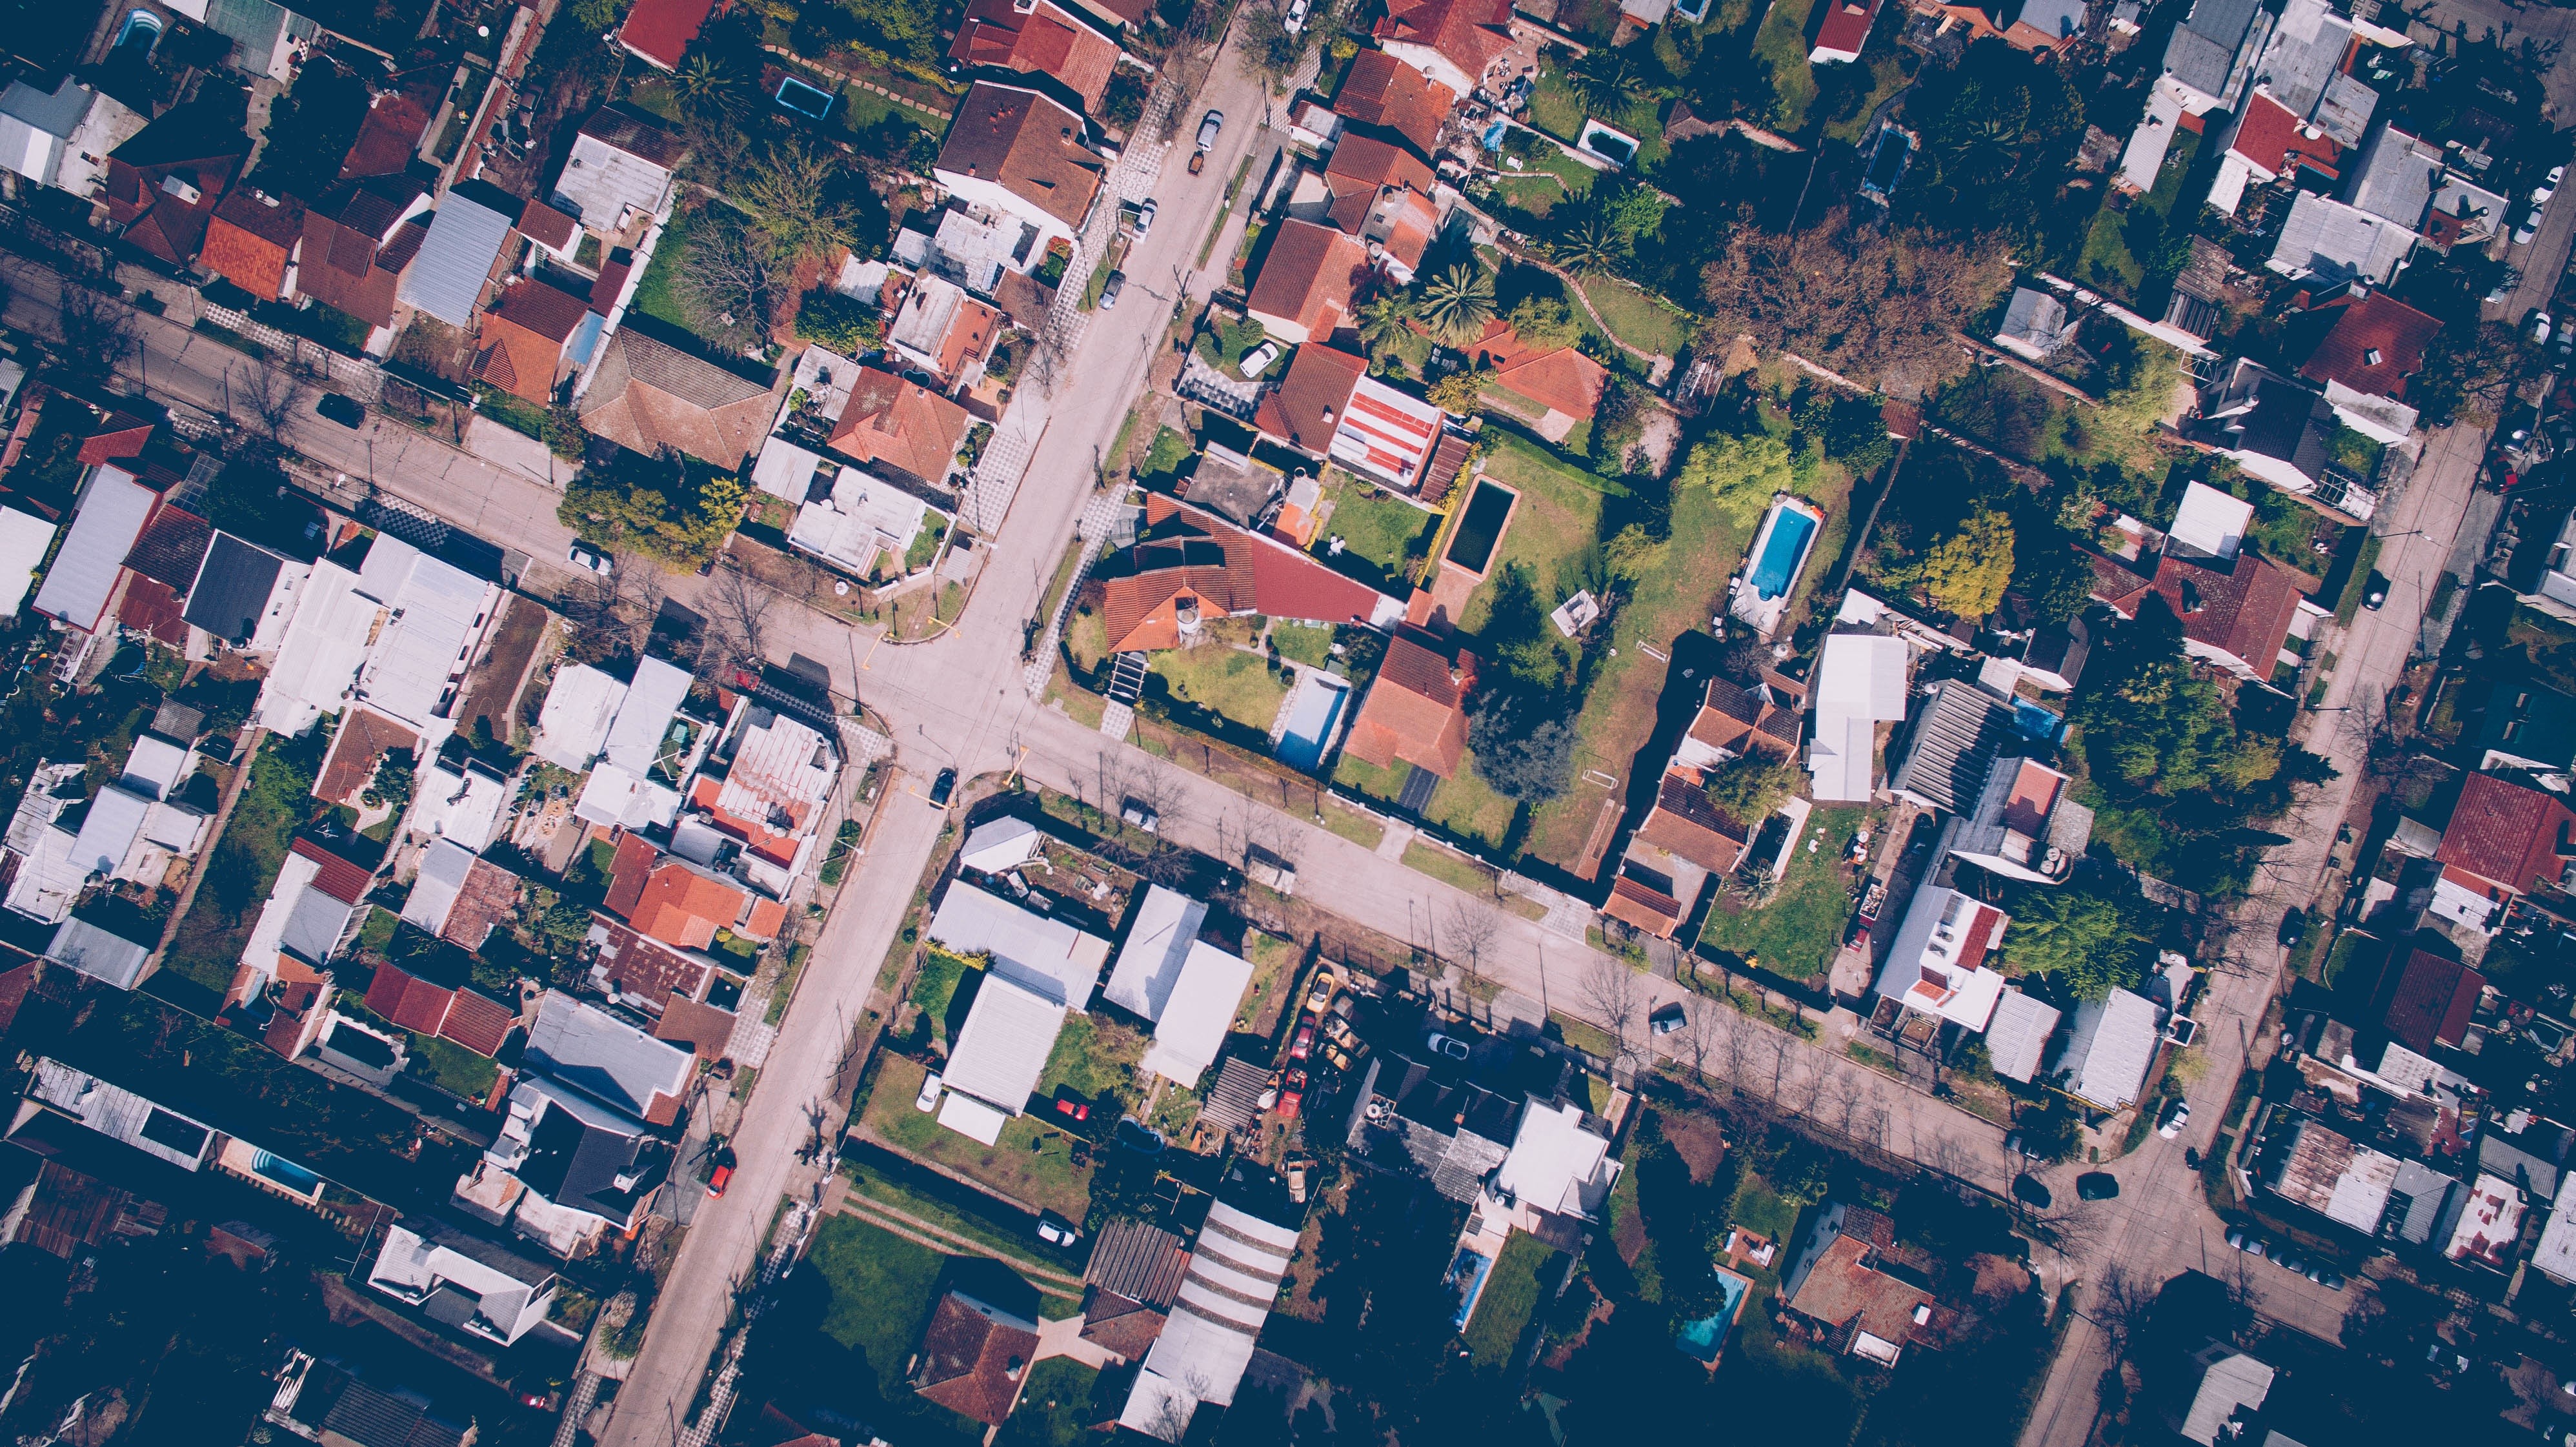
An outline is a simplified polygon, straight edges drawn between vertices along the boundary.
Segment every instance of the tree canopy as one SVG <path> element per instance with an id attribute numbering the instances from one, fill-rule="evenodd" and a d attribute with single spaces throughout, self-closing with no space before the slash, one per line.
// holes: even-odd
<path id="1" fill-rule="evenodd" d="M 1915 570 L 1917 581 L 1935 606 L 1958 617 L 1977 619 L 1991 614 L 2000 603 L 2013 572 L 2015 535 L 2011 520 L 2001 511 L 1989 509 L 1972 514 L 1957 530 L 1933 546 Z"/>
<path id="2" fill-rule="evenodd" d="M 2114 989 L 2130 987 L 2142 979 L 2154 945 L 2144 903 L 2133 891 L 2116 890 L 2095 875 L 2061 885 L 2034 885 L 2024 890 L 2013 905 L 2003 945 L 2003 960 L 2020 973 L 2047 978 L 2081 1001 L 2100 1002 Z"/>
<path id="3" fill-rule="evenodd" d="M 1792 489 L 1796 477 L 1789 448 L 1776 437 L 1758 433 L 1748 437 L 1721 435 L 1692 446 L 1677 475 L 1681 485 L 1705 488 L 1714 495 L 1720 515 L 1736 528 L 1751 529 L 1776 492 Z"/>
<path id="4" fill-rule="evenodd" d="M 1888 390 L 1929 387 L 1963 369 L 1955 335 L 2009 280 L 2009 264 L 1998 246 L 1979 238 L 1955 244 L 1922 227 L 1898 231 L 1879 225 L 1857 225 L 1839 208 L 1816 225 L 1785 234 L 1739 225 L 1716 258 L 1702 269 L 1701 283 L 1712 326 L 1722 335 L 1749 334 L 1766 347 L 1794 352 L 1860 382 Z"/>

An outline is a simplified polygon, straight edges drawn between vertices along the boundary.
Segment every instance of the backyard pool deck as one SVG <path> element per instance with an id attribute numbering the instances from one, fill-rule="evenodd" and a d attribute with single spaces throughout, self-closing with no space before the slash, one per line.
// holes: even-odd
<path id="1" fill-rule="evenodd" d="M 1801 498 L 1779 492 L 1746 554 L 1744 569 L 1730 584 L 1729 615 L 1752 629 L 1760 637 L 1767 640 L 1777 631 L 1825 521 L 1822 511 Z"/>

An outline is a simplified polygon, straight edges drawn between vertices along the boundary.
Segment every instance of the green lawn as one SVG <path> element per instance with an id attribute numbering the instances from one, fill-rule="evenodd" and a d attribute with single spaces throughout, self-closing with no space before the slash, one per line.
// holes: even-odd
<path id="1" fill-rule="evenodd" d="M 1736 956 L 1791 979 L 1808 979 L 1827 969 L 1838 950 L 1854 906 L 1838 863 L 1841 849 L 1867 814 L 1865 807 L 1818 808 L 1809 819 L 1807 834 L 1795 848 L 1784 880 L 1770 903 L 1758 909 L 1738 909 L 1733 901 L 1720 899 L 1710 911 L 1700 936 L 1700 947 Z M 1807 839 L 1822 839 L 1822 846 L 1812 853 L 1805 848 Z"/>
<path id="2" fill-rule="evenodd" d="M 409 1047 L 409 1072 L 467 1101 L 480 1102 L 488 1096 L 498 1076 L 498 1066 L 491 1060 L 448 1040 L 414 1034 Z"/>
<path id="3" fill-rule="evenodd" d="M 1756 37 L 1753 48 L 1754 56 L 1769 65 L 1776 98 L 1774 124 L 1779 131 L 1794 135 L 1806 128 L 1808 109 L 1817 96 L 1817 88 L 1807 58 L 1811 46 L 1806 33 L 1813 0 L 1776 0 Z"/>
<path id="4" fill-rule="evenodd" d="M 1637 289 L 1625 283 L 1607 279 L 1594 279 L 1584 285 L 1585 294 L 1616 340 L 1647 352 L 1668 356 L 1676 354 L 1689 338 L 1683 322 Z"/>
<path id="5" fill-rule="evenodd" d="M 1571 145 L 1579 141 L 1586 119 L 1594 115 L 1566 82 L 1553 60 L 1543 65 L 1540 81 L 1531 98 L 1529 124 Z M 1637 99 L 1618 112 L 1597 115 L 1604 123 L 1639 140 L 1638 159 L 1642 167 L 1652 168 L 1670 153 L 1662 137 L 1659 99 L 1651 95 Z M 1574 183 L 1578 191 L 1588 189 L 1589 177 Z M 1542 162 L 1532 161 L 1533 169 L 1550 169 Z"/>
<path id="6" fill-rule="evenodd" d="M 1091 1167 L 1074 1165 L 1070 1142 L 1063 1133 L 1029 1115 L 1016 1116 L 1004 1127 L 995 1146 L 988 1147 L 937 1124 L 936 1113 L 916 1110 L 913 1105 L 925 1072 L 919 1063 L 904 1057 L 887 1055 L 864 1116 L 865 1123 L 897 1150 L 983 1183 L 1008 1198 L 1032 1207 L 1052 1209 L 1072 1220 L 1083 1220 L 1088 1210 Z"/>
<path id="7" fill-rule="evenodd" d="M 205 857 L 199 888 L 161 961 L 163 970 L 220 995 L 230 987 L 245 944 L 279 872 L 295 830 L 309 819 L 316 771 L 306 757 L 319 749 L 318 741 L 273 741 L 250 762 L 251 778 L 239 796 L 222 834 Z"/>
<path id="8" fill-rule="evenodd" d="M 1567 189 L 1554 178 L 1546 176 L 1520 175 L 1504 177 L 1496 183 L 1496 195 L 1504 207 L 1534 218 L 1546 219 L 1555 206 L 1566 200 Z"/>
<path id="9" fill-rule="evenodd" d="M 1489 898 L 1495 891 L 1495 873 L 1484 866 L 1462 858 L 1446 849 L 1418 840 L 1407 845 L 1401 860 L 1408 867 L 1472 895 Z"/>
<path id="10" fill-rule="evenodd" d="M 1514 1230 L 1492 1266 L 1464 1336 L 1472 1364 L 1483 1370 L 1498 1370 L 1509 1365 L 1543 1293 L 1540 1278 L 1558 1252 L 1526 1233 Z"/>
<path id="11" fill-rule="evenodd" d="M 1515 490 L 1520 496 L 1494 558 L 1488 564 L 1486 580 L 1467 604 L 1459 627 L 1470 635 L 1480 634 L 1490 620 L 1497 579 L 1513 564 L 1526 568 L 1541 609 L 1552 609 L 1578 590 L 1583 559 L 1599 534 L 1603 497 L 1596 487 L 1585 487 L 1576 479 L 1590 476 L 1555 462 L 1538 446 L 1515 437 L 1505 440 L 1497 428 L 1488 428 L 1487 478 Z"/>
<path id="12" fill-rule="evenodd" d="M 1910 80 L 1908 62 L 1912 52 L 1901 50 L 1895 53 L 1881 53 L 1863 56 L 1872 76 L 1872 88 L 1850 120 L 1827 125 L 1824 134 L 1829 138 L 1858 146 L 1877 108 Z"/>
<path id="13" fill-rule="evenodd" d="M 1010 1256 L 1041 1264 L 1051 1261 L 1050 1249 L 1028 1236 L 1024 1224 L 1006 1225 L 973 1212 L 970 1203 L 963 1204 L 917 1190 L 861 1159 L 852 1159 L 843 1164 L 851 1195 L 901 1212 Z"/>
<path id="14" fill-rule="evenodd" d="M 939 947 L 931 946 L 916 975 L 910 998 L 930 1020 L 934 1037 L 943 1044 L 947 1043 L 948 1018 L 955 995 L 969 970 L 979 968 Z"/>
<path id="15" fill-rule="evenodd" d="M 630 304 L 632 310 L 644 313 L 685 331 L 692 331 L 672 291 L 673 279 L 686 255 L 688 231 L 692 217 L 688 210 L 678 210 L 666 225 Z"/>
<path id="16" fill-rule="evenodd" d="M 1275 620 L 1268 636 L 1282 658 L 1313 667 L 1323 667 L 1329 662 L 1333 636 L 1332 627 L 1291 620 Z"/>
<path id="17" fill-rule="evenodd" d="M 1094 1440 L 1093 1426 L 1116 1415 L 1119 1404 L 1094 1403 L 1093 1395 L 1098 1386 L 1099 1372 L 1068 1357 L 1050 1357 L 1032 1366 L 1019 1404 L 999 1429 L 994 1447 L 1079 1447 Z"/>
<path id="18" fill-rule="evenodd" d="M 903 1374 L 936 1305 L 936 1288 L 946 1259 L 938 1252 L 851 1217 L 838 1215 L 826 1218 L 817 1230 L 805 1263 L 820 1273 L 831 1288 L 831 1301 L 821 1324 L 823 1332 L 844 1346 L 862 1352 L 875 1375 L 879 1393 L 890 1402 L 909 1394 Z"/>
<path id="19" fill-rule="evenodd" d="M 1263 655 L 1212 643 L 1193 648 L 1169 649 L 1154 654 L 1150 672 L 1165 681 L 1173 698 L 1214 712 L 1257 734 L 1267 735 L 1289 690 L 1270 669 Z"/>
<path id="20" fill-rule="evenodd" d="M 1137 475 L 1141 480 L 1174 476 L 1192 454 L 1191 440 L 1187 435 L 1166 427 L 1159 429 L 1144 462 L 1137 468 Z"/>
<path id="21" fill-rule="evenodd" d="M 1465 754 L 1458 772 L 1438 785 L 1423 812 L 1424 821 L 1440 827 L 1470 843 L 1480 843 L 1488 849 L 1499 849 L 1511 830 L 1518 804 L 1492 790 L 1475 771 L 1473 754 Z"/>
<path id="22" fill-rule="evenodd" d="M 1355 559 L 1374 565 L 1382 575 L 1381 586 L 1396 586 L 1412 562 L 1426 554 L 1441 517 L 1337 471 L 1323 493 L 1330 510 L 1318 532 L 1315 550 L 1320 557 L 1328 554 L 1330 538 L 1341 537 L 1344 547 L 1340 560 L 1346 568 Z"/>
<path id="23" fill-rule="evenodd" d="M 1052 1050 L 1038 1087 L 1038 1093 L 1051 1096 L 1060 1088 L 1092 1099 L 1135 1093 L 1133 1070 L 1144 1054 L 1145 1037 L 1129 1027 L 1086 1014 L 1069 1014 Z"/>
<path id="24" fill-rule="evenodd" d="M 2188 130 L 2177 135 L 2168 150 L 2152 190 L 2134 200 L 2126 211 L 2115 211 L 2107 206 L 2097 213 L 2076 267 L 2080 276 L 2090 284 L 2123 286 L 2132 296 L 2145 277 L 2145 263 L 2133 253 L 2128 240 L 2132 228 L 2160 231 L 2174 210 L 2202 137 Z"/>

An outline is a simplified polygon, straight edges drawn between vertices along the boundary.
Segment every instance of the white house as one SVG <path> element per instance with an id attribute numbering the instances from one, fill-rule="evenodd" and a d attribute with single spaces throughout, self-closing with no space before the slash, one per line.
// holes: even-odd
<path id="1" fill-rule="evenodd" d="M 1102 189 L 1107 160 L 1084 145 L 1085 118 L 1033 90 L 978 81 L 958 108 L 932 174 L 939 184 L 970 207 L 1018 220 L 1023 227 L 1021 244 L 1012 250 L 1012 268 L 1024 271 L 1041 264 L 1052 241 L 1074 242 Z"/>

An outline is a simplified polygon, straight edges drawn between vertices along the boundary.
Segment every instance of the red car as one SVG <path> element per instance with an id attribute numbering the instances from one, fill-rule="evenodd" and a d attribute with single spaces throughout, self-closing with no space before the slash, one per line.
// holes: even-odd
<path id="1" fill-rule="evenodd" d="M 1289 1058 L 1293 1060 L 1305 1060 L 1311 1055 L 1316 1037 L 1316 1029 L 1311 1023 L 1300 1027 L 1289 1050 Z"/>
<path id="2" fill-rule="evenodd" d="M 728 1187 L 734 1168 L 731 1164 L 717 1166 L 709 1178 L 707 1184 L 707 1194 L 712 1198 L 720 1198 Z"/>
<path id="3" fill-rule="evenodd" d="M 1302 1106 L 1302 1089 L 1292 1089 L 1284 1090 L 1276 1105 L 1277 1116 L 1283 1121 L 1296 1119 Z"/>
<path id="4" fill-rule="evenodd" d="M 1087 1103 L 1072 1097 L 1060 1095 L 1053 1100 L 1053 1106 L 1056 1112 L 1067 1119 L 1078 1122 L 1086 1121 L 1092 1107 Z"/>

